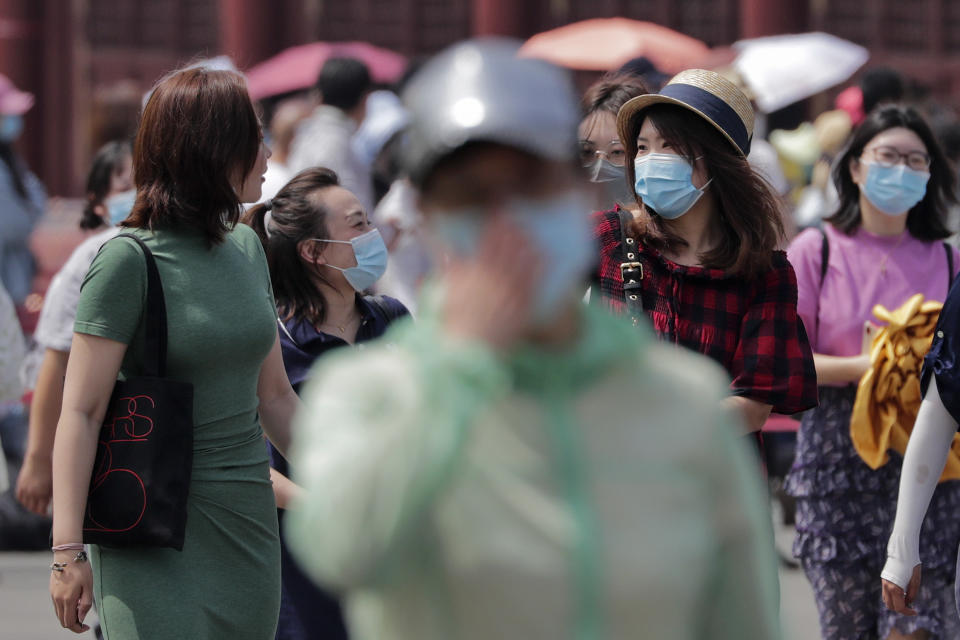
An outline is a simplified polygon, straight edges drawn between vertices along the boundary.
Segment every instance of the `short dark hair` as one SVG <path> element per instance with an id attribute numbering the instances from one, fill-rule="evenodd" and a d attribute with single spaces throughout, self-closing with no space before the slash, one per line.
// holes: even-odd
<path id="1" fill-rule="evenodd" d="M 325 321 L 326 307 L 325 298 L 314 282 L 322 275 L 309 270 L 301 258 L 299 244 L 305 240 L 330 238 L 326 222 L 327 212 L 315 197 L 318 191 L 340 185 L 337 174 L 330 169 L 318 167 L 303 170 L 287 183 L 272 200 L 254 206 L 243 215 L 242 222 L 250 226 L 258 235 L 265 251 L 277 307 L 283 319 L 305 318 L 315 325 Z M 266 215 L 269 211 L 271 216 L 268 233 Z"/>
<path id="2" fill-rule="evenodd" d="M 588 88 L 581 101 L 582 116 L 586 117 L 598 112 L 607 112 L 616 117 L 621 107 L 632 98 L 649 93 L 648 87 L 641 78 L 627 74 L 616 74 L 603 77 Z"/>
<path id="3" fill-rule="evenodd" d="M 784 234 L 780 206 L 769 184 L 753 170 L 745 157 L 705 119 L 685 108 L 658 103 L 642 111 L 630 122 L 628 140 L 622 140 L 629 160 L 637 154 L 637 138 L 644 119 L 650 118 L 661 136 L 692 164 L 701 155 L 711 179 L 709 190 L 716 198 L 720 223 L 721 240 L 716 247 L 700 256 L 703 267 L 726 270 L 733 275 L 749 278 L 761 276 L 773 265 L 773 253 Z M 670 232 L 661 217 L 647 213 L 631 224 L 631 232 L 645 244 L 657 249 L 672 248 L 683 244 L 683 240 Z M 633 190 L 636 169 L 632 160 L 626 163 L 627 180 Z M 642 201 L 637 195 L 637 202 L 642 205 Z"/>
<path id="4" fill-rule="evenodd" d="M 96 206 L 102 205 L 110 189 L 112 178 L 122 166 L 125 160 L 131 156 L 132 150 L 130 140 L 115 140 L 106 143 L 95 154 L 88 175 L 86 185 L 86 201 L 79 225 L 81 229 L 87 230 L 97 229 L 110 223 L 94 210 Z"/>
<path id="5" fill-rule="evenodd" d="M 190 68 L 167 75 L 155 88 L 143 111 L 134 146 L 134 180 L 138 193 L 132 212 L 122 226 L 145 228 L 189 226 L 202 230 L 211 246 L 220 241 L 239 219 L 242 207 L 232 182 L 238 174 L 246 178 L 256 163 L 262 138 L 260 126 L 243 77 L 236 72 L 199 68 Z"/>
<path id="6" fill-rule="evenodd" d="M 863 96 L 863 113 L 868 114 L 883 102 L 899 102 L 903 99 L 905 91 L 903 78 L 899 72 L 887 67 L 876 67 L 868 70 L 864 73 L 859 83 Z"/>
<path id="7" fill-rule="evenodd" d="M 355 58 L 345 57 L 334 57 L 329 59 L 324 63 L 317 80 L 317 87 L 321 95 L 323 103 L 340 109 L 348 112 L 358 106 L 363 98 L 372 88 L 372 82 L 369 70 L 365 63 Z"/>
<path id="8" fill-rule="evenodd" d="M 885 105 L 871 112 L 855 131 L 850 143 L 838 159 L 833 171 L 833 178 L 839 194 L 838 212 L 825 220 L 850 236 L 861 226 L 860 189 L 853 181 L 850 171 L 851 160 L 860 158 L 866 145 L 879 134 L 891 128 L 903 127 L 912 130 L 922 140 L 931 159 L 930 176 L 923 199 L 908 212 L 907 219 L 907 228 L 912 236 L 920 240 L 931 241 L 942 239 L 950 235 L 946 220 L 948 205 L 957 203 L 955 175 L 927 123 L 914 108 L 897 105 Z"/>

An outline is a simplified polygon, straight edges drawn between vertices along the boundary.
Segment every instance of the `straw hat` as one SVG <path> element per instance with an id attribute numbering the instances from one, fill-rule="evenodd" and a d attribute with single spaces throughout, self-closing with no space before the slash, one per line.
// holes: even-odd
<path id="1" fill-rule="evenodd" d="M 754 113 L 748 98 L 734 83 L 714 71 L 691 69 L 678 73 L 658 94 L 647 94 L 633 98 L 623 105 L 619 112 L 617 121 L 618 131 L 621 141 L 630 138 L 630 125 L 641 111 L 655 104 L 671 104 L 687 109 L 697 114 L 717 129 L 734 147 L 745 158 L 749 153 L 754 123 Z"/>

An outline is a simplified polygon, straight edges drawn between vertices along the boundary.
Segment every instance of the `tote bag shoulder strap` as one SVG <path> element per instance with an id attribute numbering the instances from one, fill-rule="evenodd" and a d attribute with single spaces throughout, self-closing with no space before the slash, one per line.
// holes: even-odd
<path id="1" fill-rule="evenodd" d="M 140 246 L 145 259 L 147 270 L 147 295 L 145 333 L 144 376 L 162 378 L 166 376 L 167 338 L 167 320 L 164 294 L 159 272 L 154 256 L 142 239 L 131 233 L 120 233 L 115 238 L 125 237 L 132 239 Z"/>

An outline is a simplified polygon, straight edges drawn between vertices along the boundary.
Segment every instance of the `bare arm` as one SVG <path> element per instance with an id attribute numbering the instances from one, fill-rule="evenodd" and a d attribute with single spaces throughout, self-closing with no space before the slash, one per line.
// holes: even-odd
<path id="1" fill-rule="evenodd" d="M 865 372 L 869 369 L 870 363 L 869 354 L 865 353 L 857 356 L 844 357 L 840 356 L 833 356 L 814 353 L 814 359 L 818 385 L 840 384 L 858 382 Z"/>
<path id="2" fill-rule="evenodd" d="M 772 405 L 762 403 L 752 399 L 740 396 L 733 396 L 725 399 L 724 404 L 730 410 L 738 424 L 744 424 L 747 433 L 755 432 L 760 430 L 768 418 L 772 410 Z"/>
<path id="3" fill-rule="evenodd" d="M 60 545 L 81 542 L 83 517 L 96 449 L 99 430 L 127 347 L 123 343 L 99 337 L 77 333 L 74 337 L 66 374 L 62 409 L 53 449 L 53 545 Z M 79 633 L 88 628 L 81 623 L 92 605 L 93 578 L 89 563 L 72 561 L 76 552 L 56 552 L 54 557 L 57 562 L 68 562 L 62 572 L 51 571 L 50 592 L 59 619 L 64 627 Z"/>
<path id="4" fill-rule="evenodd" d="M 262 365 L 258 383 L 259 413 L 263 430 L 274 447 L 286 458 L 289 447 L 290 439 L 290 425 L 294 415 L 300 408 L 301 402 L 290 383 L 283 365 L 279 336 L 277 336 L 273 347 Z"/>
<path id="5" fill-rule="evenodd" d="M 53 490 L 54 510 L 53 539 L 54 545 L 79 542 L 82 536 L 82 521 L 99 432 L 107 407 L 127 346 L 120 342 L 84 334 L 75 334 L 66 374 L 62 408 L 53 450 Z"/>
<path id="6" fill-rule="evenodd" d="M 302 495 L 303 489 L 287 477 L 275 469 L 271 468 L 270 473 L 271 480 L 276 501 L 278 508 L 286 509 L 291 502 Z"/>
<path id="7" fill-rule="evenodd" d="M 16 492 L 17 498 L 28 510 L 39 514 L 46 514 L 49 505 L 52 491 L 52 454 L 56 430 L 61 411 L 64 384 L 69 352 L 49 348 L 45 350 L 31 404 L 27 448 L 23 466 L 18 476 Z"/>

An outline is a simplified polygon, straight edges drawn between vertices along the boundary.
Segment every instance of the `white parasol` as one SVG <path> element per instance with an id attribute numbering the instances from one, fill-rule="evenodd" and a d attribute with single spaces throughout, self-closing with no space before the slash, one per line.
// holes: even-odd
<path id="1" fill-rule="evenodd" d="M 756 102 L 761 111 L 769 113 L 846 81 L 868 60 L 869 54 L 865 48 L 827 33 L 812 32 L 810 33 L 775 36 L 737 41 L 732 47 L 739 53 L 733 64 L 755 95 Z"/>

